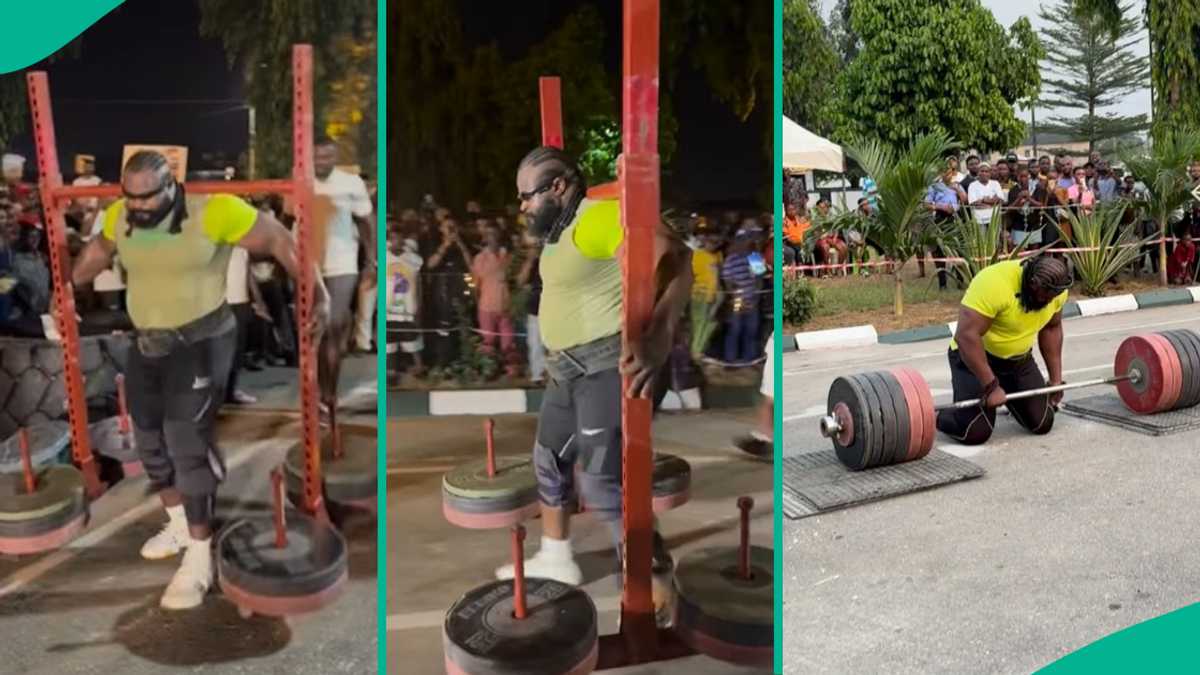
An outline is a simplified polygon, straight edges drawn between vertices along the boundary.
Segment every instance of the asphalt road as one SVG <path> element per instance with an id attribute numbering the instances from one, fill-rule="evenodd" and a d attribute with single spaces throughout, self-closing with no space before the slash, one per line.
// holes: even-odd
<path id="1" fill-rule="evenodd" d="M 1200 571 L 1200 520 L 1191 513 L 1196 502 L 1192 478 L 1200 473 L 1200 432 L 1154 437 L 1060 414 L 1050 435 L 1036 438 L 1026 433 L 1009 416 L 999 416 L 996 432 L 987 445 L 968 449 L 940 435 L 936 446 L 984 466 L 987 475 L 975 480 L 784 523 L 784 673 L 1026 673 L 1116 631 L 1195 602 Z M 782 408 L 785 456 L 831 447 L 816 431 L 830 383 L 838 375 L 904 364 L 922 371 L 939 402 L 951 400 L 945 341 L 785 355 Z M 1190 305 L 1067 321 L 1064 366 L 1067 380 L 1100 377 L 1110 371 L 1117 346 L 1129 334 L 1175 328 L 1200 329 L 1200 309 Z M 1067 399 L 1103 393 L 1101 388 L 1067 393 Z"/>
<path id="2" fill-rule="evenodd" d="M 226 674 L 318 675 L 375 672 L 377 660 L 376 524 L 373 517 L 356 517 L 342 524 L 349 546 L 350 579 L 339 599 L 316 613 L 284 619 L 264 617 L 239 618 L 235 605 L 214 589 L 200 608 L 172 613 L 158 607 L 160 595 L 178 566 L 179 558 L 148 562 L 139 557 L 140 545 L 166 521 L 157 497 L 147 496 L 144 477 L 121 481 L 92 504 L 92 521 L 81 536 L 63 549 L 38 556 L 0 559 L 0 673 L 24 673 L 40 675 L 97 674 L 145 675 L 176 672 Z M 296 415 L 253 413 L 223 419 L 217 433 L 226 455 L 229 476 L 218 492 L 217 516 L 226 522 L 241 515 L 260 514 L 269 510 L 269 471 L 283 461 L 284 454 L 300 433 Z M 347 417 L 342 422 L 373 425 L 376 419 Z"/>

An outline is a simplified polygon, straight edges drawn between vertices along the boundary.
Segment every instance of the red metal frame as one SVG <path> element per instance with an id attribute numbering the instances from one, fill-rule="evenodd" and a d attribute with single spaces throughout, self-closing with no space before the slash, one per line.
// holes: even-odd
<path id="1" fill-rule="evenodd" d="M 104 492 L 89 439 L 87 412 L 79 354 L 80 348 L 64 216 L 65 205 L 71 199 L 89 197 L 120 197 L 120 185 L 84 186 L 64 186 L 59 166 L 47 74 L 39 71 L 26 74 L 39 174 L 40 197 L 45 216 L 51 260 L 51 278 L 56 308 L 55 320 L 62 339 L 67 410 L 70 427 L 73 458 L 82 473 L 88 496 L 94 499 Z M 295 202 L 297 243 L 300 272 L 297 311 L 300 328 L 310 326 L 314 283 L 312 204 L 314 187 L 313 150 L 313 58 L 311 45 L 294 45 L 293 50 L 293 178 L 281 180 L 187 182 L 185 186 L 191 194 L 231 193 L 235 194 L 276 193 L 292 196 Z M 300 331 L 300 387 L 303 436 L 306 452 L 304 510 L 323 522 L 329 522 L 323 499 L 317 385 L 316 343 L 306 329 Z"/>
<path id="2" fill-rule="evenodd" d="M 628 346 L 640 340 L 652 318 L 654 301 L 655 236 L 660 217 L 658 130 L 659 0 L 623 0 L 622 154 L 617 163 L 621 194 L 620 209 L 625 232 L 622 264 L 624 297 L 623 308 L 623 339 Z M 623 459 L 624 577 L 621 605 L 621 632 L 627 663 L 641 663 L 658 659 L 658 641 L 651 590 L 653 533 L 652 488 L 653 463 L 651 441 L 652 400 L 625 397 L 622 402 Z M 621 383 L 626 392 L 631 382 L 626 376 Z"/>
<path id="3" fill-rule="evenodd" d="M 66 403 L 71 439 L 73 459 L 82 473 L 86 495 L 94 500 L 104 492 L 90 443 L 84 383 L 80 363 L 79 331 L 75 318 L 76 314 L 64 215 L 65 205 L 54 192 L 62 186 L 47 76 L 45 72 L 31 72 L 26 75 L 39 173 L 40 197 L 46 221 L 47 240 L 51 261 L 50 269 L 57 329 L 62 341 Z"/>
<path id="4" fill-rule="evenodd" d="M 556 76 L 544 76 L 539 78 L 539 96 L 541 116 L 542 145 L 563 149 L 565 137 L 561 101 L 561 79 Z"/>
<path id="5" fill-rule="evenodd" d="M 312 314 L 311 310 L 315 293 L 315 272 L 313 218 L 314 173 L 313 160 L 313 130 L 314 118 L 312 93 L 313 79 L 312 46 L 296 45 L 293 49 L 293 162 L 292 191 L 295 208 L 298 255 L 300 267 L 296 308 L 299 328 L 299 363 L 302 436 L 305 447 L 304 509 L 320 521 L 329 522 L 323 498 L 318 403 L 319 399 L 316 351 L 317 344 L 307 327 L 311 325 Z"/>

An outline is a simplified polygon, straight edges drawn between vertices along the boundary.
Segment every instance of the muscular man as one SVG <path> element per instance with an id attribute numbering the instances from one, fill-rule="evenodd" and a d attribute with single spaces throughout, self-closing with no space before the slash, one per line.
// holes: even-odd
<path id="1" fill-rule="evenodd" d="M 622 372 L 632 377 L 631 396 L 648 398 L 673 343 L 673 334 L 690 296 L 692 273 L 689 249 L 664 225 L 660 225 L 655 242 L 657 294 L 652 318 L 640 341 L 623 353 L 621 331 L 623 294 L 620 258 L 624 235 L 617 201 L 586 200 L 587 185 L 575 160 L 556 148 L 540 147 L 529 153 L 519 164 L 516 182 L 520 204 L 531 234 L 544 242 L 539 267 L 543 284 L 539 310 L 539 331 L 547 352 L 546 366 L 549 377 L 541 409 L 533 457 L 538 479 L 543 531 L 540 551 L 525 563 L 525 574 L 579 585 L 582 575 L 572 556 L 566 506 L 573 494 L 580 494 L 589 511 L 608 526 L 619 558 L 622 550 Z M 655 569 L 670 565 L 664 543 L 655 533 Z M 498 578 L 511 578 L 512 564 L 497 569 Z M 574 485 L 578 465 L 578 486 Z"/>
<path id="2" fill-rule="evenodd" d="M 1062 307 L 1066 302 L 1072 278 L 1065 261 L 1044 254 L 1021 261 L 1011 260 L 988 266 L 974 277 L 963 298 L 956 333 L 948 354 L 955 401 L 982 398 L 985 402 L 978 407 L 938 412 L 937 429 L 963 444 L 974 445 L 987 441 L 994 429 L 995 409 L 1005 401 L 1006 393 L 1044 387 L 1046 382 L 1032 354 L 1035 340 L 1045 362 L 1051 384 L 1062 384 Z M 1016 400 L 1006 404 L 1014 419 L 1033 434 L 1046 434 L 1051 430 L 1057 405 L 1062 397 L 1060 393 Z"/>
<path id="3" fill-rule="evenodd" d="M 108 268 L 118 252 L 127 274 L 127 307 L 138 336 L 126 370 L 128 399 L 138 451 L 152 490 L 157 491 L 170 521 L 140 549 L 144 559 L 162 559 L 185 551 L 180 567 L 160 600 L 165 609 L 186 609 L 200 605 L 212 582 L 211 541 L 216 488 L 226 472 L 215 438 L 216 413 L 223 400 L 236 344 L 236 321 L 225 300 L 227 266 L 235 245 L 254 255 L 274 257 L 294 279 L 300 274 L 294 243 L 287 230 L 270 215 L 233 196 L 189 197 L 174 179 L 164 156 L 148 150 L 132 155 L 124 167 L 122 182 L 123 197 L 104 211 L 102 233 L 87 243 L 74 265 L 71 282 L 78 287 Z M 305 327 L 319 334 L 329 310 L 326 292 L 317 275 L 313 326 Z"/>
<path id="4" fill-rule="evenodd" d="M 336 169 L 338 146 L 325 136 L 314 142 L 315 193 L 318 199 L 328 199 L 332 208 L 332 215 L 326 224 L 325 248 L 322 274 L 330 295 L 331 313 L 327 334 L 321 344 L 318 357 L 319 379 L 323 412 L 336 407 L 341 361 L 348 348 L 355 327 L 354 300 L 374 304 L 374 292 L 366 293 L 362 289 L 374 289 L 376 284 L 375 223 L 371 199 L 361 177 Z M 364 265 L 359 269 L 360 246 Z"/>

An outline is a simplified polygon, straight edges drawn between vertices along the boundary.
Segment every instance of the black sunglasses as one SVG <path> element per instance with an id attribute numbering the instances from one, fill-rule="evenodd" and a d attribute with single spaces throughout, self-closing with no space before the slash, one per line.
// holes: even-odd
<path id="1" fill-rule="evenodd" d="M 518 200 L 522 202 L 528 201 L 552 188 L 554 184 L 561 176 L 554 176 L 541 186 L 531 191 L 525 192 L 518 192 Z"/>
<path id="2" fill-rule="evenodd" d="M 143 193 L 137 194 L 129 192 L 122 187 L 122 194 L 126 199 L 135 200 L 144 200 L 152 198 L 162 193 L 167 190 L 169 186 L 173 184 L 174 180 L 169 178 L 161 183 L 156 189 Z"/>

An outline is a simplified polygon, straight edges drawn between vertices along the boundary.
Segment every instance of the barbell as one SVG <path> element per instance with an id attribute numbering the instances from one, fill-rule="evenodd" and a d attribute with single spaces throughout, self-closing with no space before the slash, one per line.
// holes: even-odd
<path id="1" fill-rule="evenodd" d="M 911 368 L 899 367 L 836 378 L 830 387 L 827 414 L 818 421 L 821 434 L 831 439 L 839 460 L 853 470 L 891 465 L 922 458 L 931 451 L 936 431 L 937 411 L 972 408 L 983 405 L 985 399 L 977 398 L 935 406 L 930 388 L 920 373 Z M 1120 398 L 1127 408 L 1136 414 L 1151 414 L 1194 406 L 1200 403 L 1200 335 L 1188 329 L 1130 336 L 1122 342 L 1114 358 L 1114 376 L 1007 393 L 1004 402 L 1103 385 L 1115 385 Z"/>

